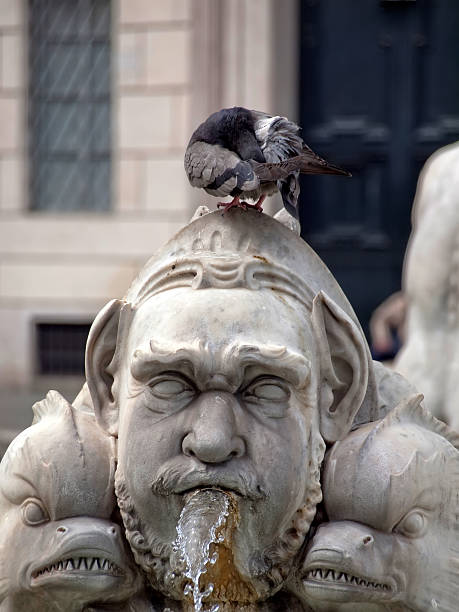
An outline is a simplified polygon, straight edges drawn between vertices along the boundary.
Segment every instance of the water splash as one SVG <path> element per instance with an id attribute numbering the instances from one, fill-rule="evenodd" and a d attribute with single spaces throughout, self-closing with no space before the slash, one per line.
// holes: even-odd
<path id="1" fill-rule="evenodd" d="M 225 492 L 217 489 L 202 489 L 194 492 L 188 496 L 177 525 L 177 536 L 173 546 L 175 551 L 182 559 L 186 568 L 184 575 L 189 581 L 184 590 L 185 596 L 192 595 L 195 612 L 201 612 L 203 608 L 203 601 L 211 595 L 214 586 L 211 582 L 202 592 L 199 584 L 201 576 L 206 573 L 208 565 L 216 564 L 218 552 L 211 553 L 211 544 L 218 544 L 224 541 L 224 536 L 222 532 L 227 522 L 230 510 L 230 497 Z M 216 604 L 210 608 L 209 612 L 218 612 L 220 606 Z"/>

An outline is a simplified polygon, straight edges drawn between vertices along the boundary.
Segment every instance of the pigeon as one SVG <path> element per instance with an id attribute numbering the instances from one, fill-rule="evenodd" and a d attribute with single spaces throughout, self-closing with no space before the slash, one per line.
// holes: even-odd
<path id="1" fill-rule="evenodd" d="M 203 189 L 212 196 L 220 197 L 233 196 L 233 200 L 227 203 L 219 202 L 217 207 L 223 207 L 225 212 L 236 206 L 245 209 L 249 207 L 262 211 L 262 204 L 267 195 L 280 191 L 285 209 L 298 220 L 299 174 L 329 174 L 351 176 L 349 172 L 324 160 L 305 144 L 299 134 L 300 127 L 285 117 L 273 116 L 261 111 L 251 110 L 241 107 L 231 107 L 211 114 L 193 133 L 186 149 L 184 161 L 185 170 L 191 186 Z M 245 199 L 257 201 L 250 205 Z"/>

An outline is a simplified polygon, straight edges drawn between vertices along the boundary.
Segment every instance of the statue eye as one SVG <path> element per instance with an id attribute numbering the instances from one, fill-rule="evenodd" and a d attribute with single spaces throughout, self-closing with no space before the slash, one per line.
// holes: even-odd
<path id="1" fill-rule="evenodd" d="M 160 399 L 171 399 L 182 398 L 187 395 L 194 394 L 194 389 L 188 381 L 182 377 L 171 374 L 164 374 L 157 377 L 152 380 L 149 385 L 151 391 L 154 396 Z"/>
<path id="2" fill-rule="evenodd" d="M 290 392 L 286 383 L 280 379 L 273 377 L 260 377 L 248 385 L 244 391 L 243 396 L 246 401 L 257 403 L 262 407 L 264 413 L 268 416 L 275 418 L 279 418 L 283 417 L 288 406 L 288 401 L 290 397 Z"/>
<path id="3" fill-rule="evenodd" d="M 21 506 L 22 517 L 25 524 L 31 526 L 35 526 L 41 524 L 50 520 L 48 513 L 44 507 L 41 501 L 36 498 L 29 498 L 23 502 Z"/>
<path id="4" fill-rule="evenodd" d="M 419 510 L 412 510 L 397 524 L 393 531 L 407 537 L 413 537 L 411 538 L 419 537 L 425 533 L 428 525 L 428 518 L 426 514 Z"/>

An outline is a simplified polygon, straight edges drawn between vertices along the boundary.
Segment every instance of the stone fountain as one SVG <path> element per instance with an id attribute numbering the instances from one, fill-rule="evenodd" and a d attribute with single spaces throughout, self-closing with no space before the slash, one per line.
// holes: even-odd
<path id="1" fill-rule="evenodd" d="M 72 406 L 54 390 L 34 406 L 34 423 L 14 440 L 0 464 L 0 611 L 133 611 L 189 612 L 346 610 L 453 611 L 458 594 L 458 435 L 426 413 L 410 384 L 371 359 L 363 332 L 347 299 L 322 261 L 287 223 L 253 211 L 233 211 L 225 216 L 201 210 L 192 221 L 148 261 L 122 300 L 114 299 L 97 314 L 88 338 L 86 353 L 86 384 Z"/>

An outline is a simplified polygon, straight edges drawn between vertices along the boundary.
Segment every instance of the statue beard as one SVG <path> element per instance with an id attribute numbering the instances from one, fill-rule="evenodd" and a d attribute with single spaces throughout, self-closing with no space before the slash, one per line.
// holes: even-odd
<path id="1" fill-rule="evenodd" d="M 250 564 L 252 570 L 250 579 L 261 600 L 268 598 L 280 589 L 290 575 L 293 567 L 304 542 L 316 512 L 316 506 L 322 499 L 320 480 L 320 468 L 325 451 L 325 445 L 317 427 L 312 425 L 308 441 L 310 474 L 309 483 L 303 502 L 294 514 L 288 528 L 276 538 L 272 544 L 263 551 L 256 554 Z M 136 562 L 142 569 L 153 588 L 176 600 L 183 600 L 185 587 L 188 581 L 172 544 L 161 541 L 152 528 L 141 521 L 129 492 L 127 482 L 119 465 L 115 475 L 115 491 L 126 532 L 126 537 L 130 545 Z M 250 477 L 241 487 L 249 497 L 256 499 L 263 495 L 263 488 Z M 167 476 L 164 472 L 156 485 L 157 489 L 165 490 L 168 485 Z"/>

